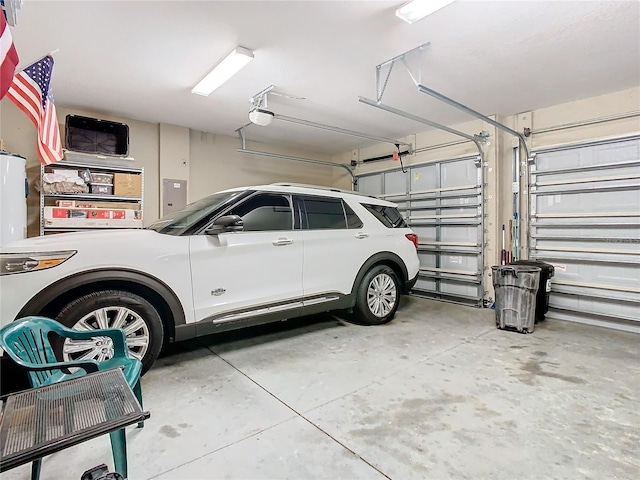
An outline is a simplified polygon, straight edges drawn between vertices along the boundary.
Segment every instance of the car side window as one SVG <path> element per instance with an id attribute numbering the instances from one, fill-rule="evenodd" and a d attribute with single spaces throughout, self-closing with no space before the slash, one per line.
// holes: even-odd
<path id="1" fill-rule="evenodd" d="M 229 211 L 225 215 L 237 215 L 241 217 L 243 221 L 243 231 L 272 231 L 291 230 L 293 225 L 293 218 L 291 205 L 288 196 L 273 194 L 257 194 Z"/>
<path id="2" fill-rule="evenodd" d="M 346 202 L 343 201 L 343 205 L 347 222 L 347 228 L 352 229 L 359 229 L 363 227 L 363 223 L 357 215 Z"/>
<path id="3" fill-rule="evenodd" d="M 308 229 L 346 229 L 347 227 L 345 216 L 345 211 L 342 204 L 342 200 L 338 198 L 324 198 L 316 197 L 314 198 L 304 198 L 306 211 L 307 225 Z"/>

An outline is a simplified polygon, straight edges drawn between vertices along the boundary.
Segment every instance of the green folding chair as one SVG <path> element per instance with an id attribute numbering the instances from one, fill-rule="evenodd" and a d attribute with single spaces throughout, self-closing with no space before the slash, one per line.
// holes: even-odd
<path id="1" fill-rule="evenodd" d="M 131 387 L 138 401 L 142 407 L 142 395 L 140 383 L 142 364 L 138 359 L 129 356 L 124 331 L 119 329 L 103 329 L 87 331 L 72 330 L 49 318 L 32 316 L 19 319 L 0 329 L 0 346 L 13 361 L 27 370 L 32 387 L 46 386 L 95 372 L 122 367 L 124 376 Z M 49 335 L 53 333 L 63 339 L 86 340 L 97 337 L 109 337 L 113 344 L 113 356 L 109 359 L 99 362 L 92 360 L 80 360 L 65 362 L 59 362 L 54 353 Z M 127 478 L 126 431 L 122 429 L 110 433 L 113 457 L 116 471 Z M 32 480 L 38 480 L 41 468 L 41 458 L 32 463 Z M 139 423 L 137 427 L 142 428 L 144 423 Z"/>

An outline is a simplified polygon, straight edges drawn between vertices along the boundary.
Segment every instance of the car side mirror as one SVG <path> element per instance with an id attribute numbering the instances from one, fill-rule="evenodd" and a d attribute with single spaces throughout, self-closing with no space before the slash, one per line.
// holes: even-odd
<path id="1" fill-rule="evenodd" d="M 227 216 L 222 216 L 214 220 L 213 224 L 205 230 L 205 234 L 212 235 L 217 235 L 221 233 L 234 232 L 239 232 L 243 230 L 243 220 L 237 215 L 225 215 Z"/>

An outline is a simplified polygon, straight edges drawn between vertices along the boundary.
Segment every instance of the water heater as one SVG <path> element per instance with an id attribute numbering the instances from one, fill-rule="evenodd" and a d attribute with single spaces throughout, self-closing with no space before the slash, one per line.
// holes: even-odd
<path id="1" fill-rule="evenodd" d="M 0 150 L 0 247 L 21 239 L 26 238 L 27 222 L 27 209 L 26 198 L 28 191 L 28 186 L 26 176 L 26 161 L 23 157 L 5 152 Z"/>

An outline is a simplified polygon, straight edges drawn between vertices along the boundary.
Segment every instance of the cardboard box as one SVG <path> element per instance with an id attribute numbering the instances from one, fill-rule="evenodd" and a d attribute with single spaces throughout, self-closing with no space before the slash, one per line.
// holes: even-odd
<path id="1" fill-rule="evenodd" d="M 79 177 L 79 171 L 76 169 L 55 169 L 54 167 L 53 172 L 54 174 L 61 175 L 67 178 L 71 179 L 75 179 Z"/>
<path id="2" fill-rule="evenodd" d="M 140 204 L 135 202 L 117 202 L 107 201 L 103 202 L 90 200 L 76 200 L 74 205 L 68 205 L 83 208 L 87 208 L 92 209 L 96 208 L 100 209 L 101 208 L 121 210 L 140 210 Z"/>
<path id="3" fill-rule="evenodd" d="M 61 207 L 75 207 L 76 205 L 76 201 L 74 200 L 57 200 L 56 202 L 56 206 Z"/>
<path id="4" fill-rule="evenodd" d="M 119 210 L 103 209 L 99 210 L 93 209 L 47 207 L 44 207 L 44 227 L 50 228 L 142 228 L 142 212 L 139 210 Z"/>
<path id="5" fill-rule="evenodd" d="M 142 221 L 142 211 L 130 209 L 102 209 L 80 208 L 70 208 L 44 207 L 44 215 L 45 221 L 57 219 L 83 219 L 93 220 L 101 219 L 131 221 Z"/>
<path id="6" fill-rule="evenodd" d="M 130 173 L 114 173 L 114 187 L 113 194 L 117 196 L 121 196 L 142 197 L 142 177 L 140 174 Z"/>
<path id="7" fill-rule="evenodd" d="M 45 228 L 119 228 L 142 228 L 142 220 L 114 219 L 106 219 L 76 218 L 45 218 L 44 223 Z"/>

